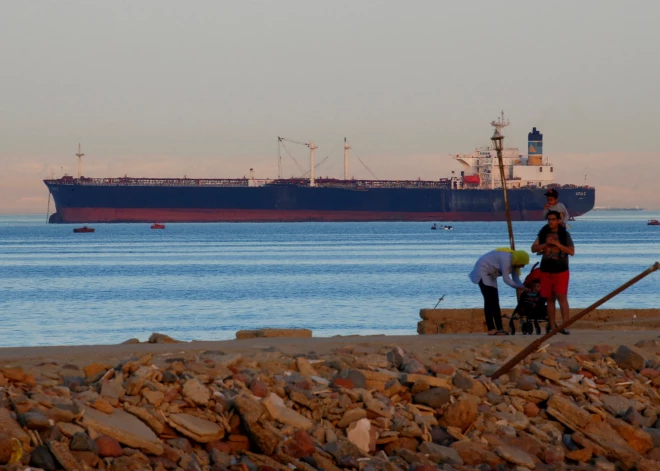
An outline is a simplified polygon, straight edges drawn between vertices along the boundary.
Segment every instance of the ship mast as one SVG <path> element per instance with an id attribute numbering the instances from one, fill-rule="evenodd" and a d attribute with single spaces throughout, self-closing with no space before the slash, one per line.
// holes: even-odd
<path id="1" fill-rule="evenodd" d="M 348 175 L 349 171 L 349 151 L 351 148 L 347 141 L 346 136 L 344 139 L 344 180 L 348 180 L 349 179 Z"/>
<path id="2" fill-rule="evenodd" d="M 310 187 L 314 187 L 315 185 L 314 168 L 315 166 L 314 162 L 315 156 L 315 151 L 318 147 L 315 145 L 313 141 L 310 141 L 308 145 L 310 150 L 310 177 L 309 179 L 310 183 Z"/>
<path id="3" fill-rule="evenodd" d="M 504 111 L 502 110 L 499 118 L 491 122 L 491 126 L 496 127 L 497 133 L 503 136 L 502 129 L 510 125 L 510 121 L 504 117 Z M 491 189 L 495 189 L 495 177 L 494 179 L 495 171 L 494 173 L 495 167 L 495 159 L 491 156 L 491 168 L 490 177 Z M 504 182 L 502 180 L 501 185 L 504 185 Z"/>
<path id="4" fill-rule="evenodd" d="M 79 153 L 75 154 L 78 158 L 78 179 L 82 178 L 81 177 L 82 165 L 82 158 L 84 155 L 81 151 L 81 146 L 79 142 L 78 148 L 78 152 Z"/>

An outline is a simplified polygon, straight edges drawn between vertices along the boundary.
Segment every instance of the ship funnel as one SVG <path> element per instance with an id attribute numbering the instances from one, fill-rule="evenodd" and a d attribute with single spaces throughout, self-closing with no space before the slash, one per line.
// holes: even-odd
<path id="1" fill-rule="evenodd" d="M 543 135 L 534 126 L 532 132 L 528 133 L 528 165 L 533 166 L 541 166 L 543 159 Z"/>

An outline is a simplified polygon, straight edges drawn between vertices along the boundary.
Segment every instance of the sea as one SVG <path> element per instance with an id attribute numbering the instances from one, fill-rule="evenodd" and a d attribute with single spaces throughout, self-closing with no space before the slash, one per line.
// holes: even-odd
<path id="1" fill-rule="evenodd" d="M 164 230 L 150 230 L 150 224 L 93 224 L 95 233 L 73 233 L 73 225 L 46 224 L 45 215 L 0 215 L 0 346 L 117 344 L 133 337 L 145 342 L 152 332 L 163 333 L 184 341 L 233 339 L 237 330 L 268 327 L 312 329 L 315 338 L 338 335 L 415 334 L 420 308 L 472 308 L 484 305 L 478 288 L 467 277 L 478 257 L 493 248 L 509 246 L 506 222 L 454 222 L 451 230 L 431 230 L 431 222 L 319 223 L 239 223 L 167 224 Z M 572 258 L 569 298 L 572 307 L 587 307 L 660 260 L 660 226 L 647 226 L 647 219 L 660 219 L 660 211 L 602 211 L 589 213 L 569 223 L 577 254 Z M 603 308 L 660 308 L 660 272 L 655 272 L 606 303 Z M 513 222 L 516 247 L 529 250 L 543 222 Z M 514 290 L 500 282 L 501 306 L 514 308 L 516 301 Z M 540 257 L 531 255 L 532 264 Z"/>

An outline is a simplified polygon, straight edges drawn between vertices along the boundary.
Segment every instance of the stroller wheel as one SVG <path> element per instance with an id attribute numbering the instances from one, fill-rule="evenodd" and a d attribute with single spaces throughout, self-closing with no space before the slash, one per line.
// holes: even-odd
<path id="1" fill-rule="evenodd" d="M 522 324 L 522 328 L 521 329 L 523 334 L 526 335 L 530 334 L 531 332 L 531 326 L 529 322 L 527 321 L 526 321 Z"/>
<path id="2" fill-rule="evenodd" d="M 509 324 L 510 335 L 515 335 L 516 331 L 514 319 L 510 319 Z"/>
<path id="3" fill-rule="evenodd" d="M 535 321 L 534 323 L 536 334 L 537 335 L 541 335 L 541 327 L 538 321 Z"/>

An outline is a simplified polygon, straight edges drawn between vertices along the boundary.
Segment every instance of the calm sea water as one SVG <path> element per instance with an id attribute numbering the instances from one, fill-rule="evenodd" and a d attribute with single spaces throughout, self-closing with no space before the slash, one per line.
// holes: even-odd
<path id="1" fill-rule="evenodd" d="M 313 329 L 315 337 L 342 334 L 415 334 L 420 308 L 433 307 L 443 294 L 442 307 L 479 307 L 482 302 L 479 289 L 466 278 L 477 258 L 488 250 L 508 244 L 506 223 L 453 223 L 454 231 L 431 231 L 429 223 L 167 224 L 166 230 L 150 230 L 149 224 L 95 224 L 95 234 L 72 234 L 73 225 L 46 225 L 43 216 L 0 216 L 0 314 L 3 327 L 0 346 L 19 346 L 117 343 L 135 336 L 145 341 L 152 332 L 161 332 L 183 340 L 232 339 L 237 330 L 264 327 L 303 327 Z M 571 262 L 570 305 L 584 308 L 660 259 L 660 227 L 646 226 L 647 218 L 660 218 L 660 212 L 594 212 L 570 224 L 577 251 Z M 654 273 L 604 306 L 638 308 L 660 307 L 660 273 Z M 517 246 L 528 250 L 542 224 L 535 222 L 513 223 Z M 514 291 L 501 284 L 502 306 L 514 307 Z"/>

